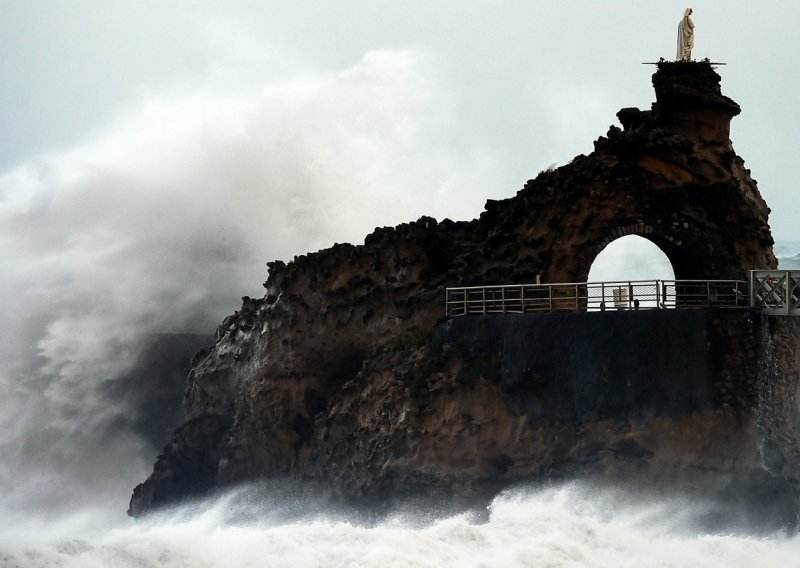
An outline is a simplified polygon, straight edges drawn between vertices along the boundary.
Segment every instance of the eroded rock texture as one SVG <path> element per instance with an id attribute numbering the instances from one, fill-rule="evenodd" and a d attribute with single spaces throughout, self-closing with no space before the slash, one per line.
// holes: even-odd
<path id="1" fill-rule="evenodd" d="M 491 491 L 518 480 L 589 475 L 624 483 L 647 478 L 659 488 L 674 484 L 701 492 L 711 484 L 739 495 L 758 487 L 784 504 L 797 473 L 796 408 L 783 397 L 798 386 L 797 365 L 785 366 L 799 334 L 775 339 L 760 314 L 748 312 L 715 313 L 557 314 L 493 320 L 466 318 L 441 327 L 445 286 L 547 282 L 585 282 L 592 260 L 612 239 L 635 233 L 653 241 L 669 256 L 677 278 L 744 279 L 750 269 L 776 266 L 767 219 L 769 211 L 729 138 L 730 119 L 740 112 L 737 104 L 720 93 L 719 77 L 707 63 L 662 63 L 653 78 L 657 101 L 650 110 L 623 109 L 618 115 L 622 125 L 595 141 L 595 152 L 531 180 L 511 199 L 489 202 L 478 220 L 457 223 L 426 218 L 393 228 L 376 229 L 361 246 L 343 244 L 284 263 L 270 262 L 265 298 L 245 298 L 242 308 L 223 322 L 217 344 L 195 356 L 185 397 L 187 423 L 176 432 L 149 479 L 135 490 L 129 513 L 137 515 L 174 500 L 237 481 L 283 476 L 320 481 L 344 498 L 378 500 L 416 492 L 446 494 Z M 758 449 L 769 447 L 768 472 Z M 780 407 L 780 416 L 764 417 L 766 410 Z M 781 509 L 776 515 L 784 520 L 792 515 Z"/>

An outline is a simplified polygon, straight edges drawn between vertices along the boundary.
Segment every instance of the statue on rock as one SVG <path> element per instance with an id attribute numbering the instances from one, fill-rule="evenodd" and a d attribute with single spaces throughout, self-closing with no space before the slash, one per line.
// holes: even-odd
<path id="1" fill-rule="evenodd" d="M 690 16 L 693 12 L 692 8 L 687 8 L 684 13 L 683 17 L 678 27 L 677 53 L 676 60 L 691 61 L 691 51 L 694 46 L 694 24 Z"/>

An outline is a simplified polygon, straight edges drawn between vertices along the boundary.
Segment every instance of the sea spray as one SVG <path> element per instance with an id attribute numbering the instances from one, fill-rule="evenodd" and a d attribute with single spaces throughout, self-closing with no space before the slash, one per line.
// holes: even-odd
<path id="1" fill-rule="evenodd" d="M 138 522 L 124 522 L 102 529 L 59 524 L 59 535 L 52 530 L 30 535 L 23 541 L 8 541 L 6 527 L 0 546 L 0 566 L 81 567 L 261 567 L 309 567 L 518 566 L 587 567 L 694 566 L 709 567 L 792 566 L 800 556 L 800 538 L 793 536 L 752 537 L 745 534 L 707 534 L 696 526 L 695 519 L 705 506 L 674 498 L 650 501 L 577 483 L 542 489 L 520 488 L 498 495 L 491 503 L 485 520 L 467 512 L 436 519 L 415 519 L 406 512 L 390 515 L 377 522 L 339 511 L 320 510 L 312 495 L 296 503 L 268 493 L 259 497 L 256 488 L 233 491 L 211 500 L 156 514 Z"/>

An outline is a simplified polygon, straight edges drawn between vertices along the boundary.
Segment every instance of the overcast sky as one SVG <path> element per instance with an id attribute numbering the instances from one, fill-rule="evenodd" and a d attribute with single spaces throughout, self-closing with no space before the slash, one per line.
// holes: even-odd
<path id="1" fill-rule="evenodd" d="M 157 150 L 162 136 L 196 138 L 198 129 L 220 129 L 219 136 L 235 137 L 246 125 L 253 99 L 293 82 L 348 81 L 340 75 L 358 69 L 372 54 L 383 54 L 373 72 L 394 74 L 398 85 L 383 85 L 400 100 L 386 101 L 386 116 L 369 128 L 377 138 L 399 134 L 380 131 L 408 127 L 403 143 L 421 148 L 412 163 L 396 163 L 409 155 L 392 156 L 397 176 L 411 172 L 410 187 L 387 202 L 374 202 L 375 223 L 395 220 L 396 204 L 416 198 L 420 184 L 427 194 L 447 199 L 400 208 L 402 212 L 468 217 L 478 213 L 485 198 L 509 196 L 542 168 L 591 150 L 591 140 L 604 133 L 621 106 L 648 106 L 653 97 L 649 81 L 653 68 L 639 63 L 674 56 L 675 30 L 685 5 L 674 2 L 608 1 L 537 1 L 457 2 L 448 1 L 276 2 L 136 2 L 4 0 L 0 28 L 4 55 L 0 63 L 0 171 L 8 174 L 25 165 L 46 169 L 50 163 L 80 150 L 83 165 L 100 165 L 110 152 L 149 152 L 149 156 L 129 156 L 147 170 L 171 159 Z M 777 239 L 800 239 L 792 225 L 800 209 L 793 197 L 793 164 L 800 114 L 794 101 L 796 77 L 794 59 L 800 52 L 800 41 L 794 27 L 800 19 L 800 4 L 783 0 L 755 11 L 742 1 L 695 3 L 696 56 L 729 63 L 722 71 L 724 92 L 742 104 L 743 114 L 734 121 L 732 137 L 773 209 L 772 226 Z M 293 125 L 297 137 L 315 131 L 321 117 L 307 116 L 321 105 L 335 115 L 345 93 L 319 93 L 302 114 L 309 122 Z M 384 95 L 371 77 L 352 87 L 363 97 Z M 142 148 L 128 148 L 120 138 L 138 128 Z M 173 151 L 188 151 L 189 139 L 175 140 Z M 371 168 L 366 156 L 355 165 L 361 170 Z M 219 182 L 233 185 L 243 181 L 230 177 Z M 401 75 L 391 67 L 403 58 Z M 2 195 L 16 191 L 5 181 Z M 226 151 L 224 140 L 213 150 Z M 324 144 L 326 133 L 315 132 Z M 430 163 L 416 161 L 430 155 Z"/>
<path id="2" fill-rule="evenodd" d="M 266 261 L 311 251 L 342 241 L 358 243 L 376 226 L 392 225 L 427 215 L 467 220 L 479 214 L 486 199 L 510 197 L 541 170 L 592 150 L 592 141 L 606 132 L 621 107 L 648 108 L 654 97 L 647 62 L 675 56 L 677 25 L 686 6 L 672 1 L 360 1 L 230 2 L 65 0 L 0 0 L 0 290 L 0 452 L 0 490 L 40 496 L 55 487 L 46 472 L 74 470 L 84 486 L 113 478 L 119 484 L 118 499 L 146 473 L 153 456 L 135 440 L 106 442 L 102 433 L 125 402 L 104 400 L 100 383 L 112 380 L 134 361 L 136 338 L 149 331 L 209 331 L 237 307 L 241 294 L 262 296 Z M 695 4 L 696 56 L 722 62 L 723 91 L 742 105 L 743 113 L 732 122 L 732 138 L 772 208 L 771 226 L 777 240 L 799 240 L 795 174 L 800 113 L 797 102 L 800 2 L 777 1 L 755 9 L 753 3 L 708 1 Z M 140 461 L 134 467 L 118 457 L 135 453 Z"/>

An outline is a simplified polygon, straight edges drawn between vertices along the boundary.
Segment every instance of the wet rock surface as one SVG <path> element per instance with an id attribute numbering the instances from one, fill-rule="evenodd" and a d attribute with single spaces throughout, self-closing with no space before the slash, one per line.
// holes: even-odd
<path id="1" fill-rule="evenodd" d="M 215 346 L 194 356 L 185 401 L 187 423 L 176 432 L 148 480 L 134 490 L 130 512 L 137 515 L 174 500 L 241 481 L 286 476 L 321 483 L 346 500 L 376 503 L 416 494 L 451 495 L 485 494 L 518 481 L 586 476 L 621 484 L 646 482 L 655 487 L 677 487 L 696 493 L 757 485 L 784 502 L 797 478 L 797 412 L 793 397 L 799 381 L 795 352 L 800 330 L 777 328 L 752 311 L 553 314 L 441 321 L 446 286 L 585 281 L 593 259 L 611 240 L 636 233 L 656 243 L 668 255 L 678 279 L 745 279 L 748 270 L 776 266 L 767 218 L 769 211 L 728 137 L 730 119 L 740 111 L 737 104 L 720 94 L 719 77 L 708 63 L 662 63 L 653 78 L 657 101 L 650 110 L 623 109 L 619 116 L 623 128 L 613 127 L 595 142 L 595 152 L 531 180 L 512 199 L 488 201 L 481 217 L 468 223 L 424 218 L 392 228 L 378 228 L 359 246 L 342 244 L 286 262 L 271 262 L 264 298 L 243 298 L 243 307 L 220 325 Z M 765 417 L 778 408 L 781 419 Z"/>

